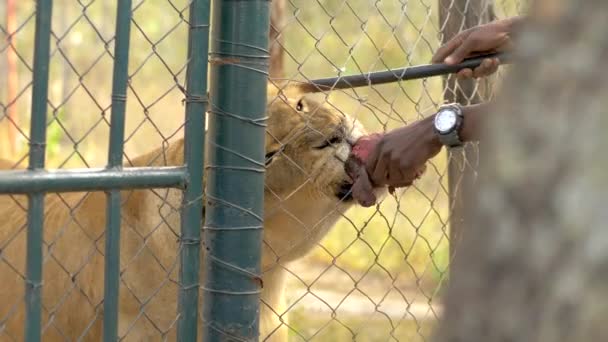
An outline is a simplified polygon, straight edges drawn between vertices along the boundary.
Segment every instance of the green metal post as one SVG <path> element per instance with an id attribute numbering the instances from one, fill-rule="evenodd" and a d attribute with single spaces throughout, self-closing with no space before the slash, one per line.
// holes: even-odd
<path id="1" fill-rule="evenodd" d="M 43 169 L 45 164 L 46 125 L 49 71 L 51 23 L 52 11 L 52 0 L 38 0 L 37 4 L 35 24 L 35 37 L 31 121 L 30 133 L 29 170 Z M 25 340 L 28 342 L 41 341 L 41 298 L 42 276 L 42 254 L 44 211 L 44 192 L 28 194 L 26 270 L 26 309 Z"/>
<path id="2" fill-rule="evenodd" d="M 203 192 L 203 182 L 205 119 L 208 101 L 207 96 L 207 74 L 210 4 L 210 0 L 193 0 L 190 6 L 189 27 L 188 58 L 186 93 L 186 113 L 184 159 L 186 164 L 188 181 L 184 195 L 181 216 L 181 244 L 180 287 L 178 303 L 179 307 L 178 336 L 178 341 L 197 341 L 197 332 L 200 267 L 200 253 L 202 218 L 203 204 L 202 200 Z"/>
<path id="3" fill-rule="evenodd" d="M 121 170 L 124 141 L 126 96 L 128 77 L 128 67 L 132 0 L 119 0 L 117 8 L 116 37 L 114 59 L 110 140 L 108 163 L 107 168 Z M 105 342 L 118 341 L 119 272 L 120 268 L 120 235 L 121 213 L 121 197 L 120 190 L 114 189 L 107 192 L 105 260 L 104 291 L 104 309 L 103 334 Z"/>
<path id="4" fill-rule="evenodd" d="M 210 110 L 208 142 L 213 148 L 209 150 L 206 195 L 205 250 L 205 283 L 203 289 L 203 336 L 205 341 L 257 341 L 259 337 L 259 304 L 261 288 L 261 251 L 263 220 L 264 186 L 264 146 L 268 67 L 269 0 L 236 1 L 224 0 L 214 0 L 213 5 L 213 20 L 210 62 Z"/>

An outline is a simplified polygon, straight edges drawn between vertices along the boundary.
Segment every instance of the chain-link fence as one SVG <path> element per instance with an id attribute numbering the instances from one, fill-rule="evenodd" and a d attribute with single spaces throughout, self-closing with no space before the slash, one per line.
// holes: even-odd
<path id="1" fill-rule="evenodd" d="M 340 341 L 345 340 L 378 341 L 427 341 L 441 313 L 441 294 L 447 282 L 452 239 L 459 237 L 449 229 L 467 230 L 460 215 L 459 194 L 472 185 L 476 163 L 476 146 L 472 144 L 465 149 L 452 150 L 449 157 L 445 151 L 431 161 L 424 176 L 412 186 L 384 199 L 380 205 L 371 209 L 355 208 L 346 212 L 333 228 L 304 259 L 284 266 L 287 279 L 286 296 L 287 302 L 282 310 L 276 310 L 288 328 L 292 340 Z M 359 74 L 429 63 L 434 52 L 442 42 L 465 29 L 492 19 L 523 13 L 525 4 L 517 1 L 356 1 L 301 1 L 287 0 L 285 16 L 278 29 L 284 40 L 285 68 L 283 78 L 293 83 L 331 76 Z M 451 77 L 447 82 L 437 77 L 427 79 L 328 92 L 323 101 L 328 107 L 357 119 L 371 132 L 385 131 L 408 124 L 433 113 L 442 102 L 457 101 L 466 104 L 491 98 L 491 82 L 455 82 Z"/>
<path id="2" fill-rule="evenodd" d="M 341 199 L 347 179 L 343 166 L 346 143 L 363 134 L 350 119 L 358 120 L 367 132 L 380 132 L 410 123 L 430 114 L 445 100 L 477 101 L 491 97 L 490 86 L 480 82 L 456 84 L 435 78 L 329 92 L 306 97 L 286 90 L 286 85 L 318 78 L 363 73 L 428 63 L 443 38 L 495 16 L 500 18 L 524 12 L 524 1 L 456 0 L 272 0 L 271 89 L 285 89 L 285 95 L 269 97 L 266 148 L 265 228 L 262 261 L 263 281 L 260 327 L 263 340 L 367 341 L 427 341 L 441 313 L 441 294 L 447 280 L 454 226 L 460 232 L 467 229 L 457 214 L 458 196 L 451 203 L 450 193 L 457 194 L 474 180 L 475 151 L 455 150 L 451 159 L 443 152 L 431 161 L 424 176 L 411 187 L 387 196 L 376 208 L 363 209 Z M 116 2 L 107 0 L 70 1 L 56 0 L 52 26 L 46 157 L 48 168 L 89 168 L 105 166 L 109 141 Z M 133 2 L 124 153 L 126 166 L 180 165 L 184 130 L 183 107 L 186 68 L 189 2 L 185 0 L 142 0 Z M 128 191 L 123 197 L 120 273 L 120 297 L 119 336 L 127 340 L 175 339 L 178 318 L 176 293 L 179 287 L 179 190 Z M 104 221 L 105 197 L 104 193 L 73 193 L 49 195 L 44 235 L 45 242 L 42 335 L 47 340 L 97 340 L 102 330 L 103 284 L 90 285 L 104 266 L 104 228 L 95 221 Z M 0 11 L 6 19 L 0 26 L 0 160 L 0 168 L 21 168 L 27 165 L 31 100 L 35 1 L 1 0 Z M 0 341 L 21 340 L 25 270 L 24 258 L 27 203 L 24 197 L 1 195 L 0 212 L 7 223 L 0 228 L 0 273 L 5 279 L 0 287 Z"/>
<path id="3" fill-rule="evenodd" d="M 8 23 L 2 27 L 3 70 L 7 81 L 2 100 L 2 128 L 11 133 L 2 134 L 3 159 L 2 168 L 23 168 L 29 151 L 31 172 L 7 174 L 4 180 L 21 175 L 20 181 L 34 194 L 0 197 L 0 211 L 4 218 L 0 232 L 0 271 L 3 283 L 0 293 L 0 340 L 65 340 L 113 340 L 116 335 L 127 340 L 146 340 L 159 337 L 175 339 L 176 330 L 192 333 L 197 324 L 196 318 L 198 283 L 198 252 L 202 206 L 201 197 L 204 97 L 205 88 L 185 78 L 186 66 L 195 59 L 206 60 L 206 32 L 209 10 L 201 7 L 202 1 L 191 7 L 199 9 L 195 17 L 189 12 L 190 2 L 164 3 L 120 1 L 56 1 L 51 15 L 52 1 L 8 2 L 1 3 Z M 107 169 L 69 174 L 36 172 L 40 168 L 92 168 L 106 165 Z M 179 189 L 135 190 L 116 191 L 120 189 L 181 187 L 191 175 L 183 203 Z M 108 196 L 102 192 L 48 194 L 42 205 L 42 193 L 54 188 L 58 191 L 107 190 Z M 190 73 L 206 75 L 206 63 L 197 63 L 198 67 L 189 67 Z M 46 152 L 47 163 L 39 156 L 33 165 L 32 151 Z M 191 58 L 186 55 L 188 48 L 197 52 L 203 42 L 205 47 Z M 123 139 L 125 164 L 139 169 L 120 170 L 123 159 Z M 44 43 L 50 37 L 50 57 L 48 61 Z M 23 192 L 17 179 L 13 192 Z M 188 44 L 188 31 L 197 31 L 191 36 L 193 43 Z M 48 121 L 40 107 L 48 107 Z M 10 182 L 3 182 L 3 190 L 10 189 Z M 44 222 L 36 217 L 44 210 Z M 49 83 L 42 77 L 48 71 Z M 184 110 L 189 121 L 184 125 Z M 31 126 L 31 137 L 26 131 Z"/>

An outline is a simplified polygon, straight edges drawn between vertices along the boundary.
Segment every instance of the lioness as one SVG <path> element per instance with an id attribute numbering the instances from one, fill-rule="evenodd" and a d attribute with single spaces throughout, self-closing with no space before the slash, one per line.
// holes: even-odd
<path id="1" fill-rule="evenodd" d="M 352 181 L 345 171 L 345 164 L 354 143 L 365 133 L 361 125 L 352 118 L 322 105 L 310 95 L 282 96 L 276 97 L 271 93 L 268 106 L 268 123 L 265 147 L 267 155 L 264 240 L 262 261 L 263 285 L 260 324 L 260 340 L 287 341 L 287 329 L 279 317 L 284 311 L 282 300 L 285 275 L 284 265 L 301 257 L 311 250 L 354 202 L 349 194 Z M 105 194 L 101 192 L 50 194 L 46 196 L 44 228 L 43 339 L 48 341 L 81 339 L 98 342 L 102 337 L 104 266 Z M 123 191 L 121 246 L 121 279 L 118 335 L 128 341 L 175 340 L 179 259 L 179 241 L 181 191 L 173 189 Z M 24 319 L 25 230 L 27 201 L 24 196 L 4 196 L 0 199 L 0 340 L 22 340 Z M 183 139 L 131 160 L 133 166 L 162 166 L 183 165 Z M 10 163 L 0 163 L 6 168 Z"/>

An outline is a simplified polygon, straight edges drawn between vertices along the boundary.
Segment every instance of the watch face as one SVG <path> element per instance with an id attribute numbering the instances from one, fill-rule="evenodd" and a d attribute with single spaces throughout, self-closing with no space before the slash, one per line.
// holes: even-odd
<path id="1" fill-rule="evenodd" d="M 454 110 L 447 109 L 441 111 L 436 115 L 435 120 L 435 126 L 438 131 L 442 133 L 448 132 L 456 125 L 457 121 L 457 115 Z"/>

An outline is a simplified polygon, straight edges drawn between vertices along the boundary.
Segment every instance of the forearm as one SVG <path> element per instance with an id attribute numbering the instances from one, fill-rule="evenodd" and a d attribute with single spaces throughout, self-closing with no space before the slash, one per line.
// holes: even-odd
<path id="1" fill-rule="evenodd" d="M 459 133 L 460 138 L 462 142 L 478 141 L 480 137 L 480 132 L 483 122 L 484 118 L 487 116 L 487 112 L 491 109 L 492 103 L 488 102 L 489 103 L 484 103 L 473 105 L 463 107 L 463 114 L 464 118 Z"/>

